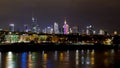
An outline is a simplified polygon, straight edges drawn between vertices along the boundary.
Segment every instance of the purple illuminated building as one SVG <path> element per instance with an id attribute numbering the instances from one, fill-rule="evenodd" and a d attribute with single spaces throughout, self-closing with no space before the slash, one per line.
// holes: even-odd
<path id="1" fill-rule="evenodd" d="M 69 25 L 67 23 L 66 19 L 65 19 L 63 27 L 64 31 L 64 34 L 69 34 Z"/>

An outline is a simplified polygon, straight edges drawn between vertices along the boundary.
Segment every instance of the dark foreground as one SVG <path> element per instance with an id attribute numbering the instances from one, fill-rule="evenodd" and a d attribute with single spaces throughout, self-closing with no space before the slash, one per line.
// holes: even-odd
<path id="1" fill-rule="evenodd" d="M 114 49 L 118 50 L 116 49 L 120 49 L 120 47 L 117 45 L 112 46 L 114 45 L 103 45 L 99 44 L 93 45 L 74 45 L 60 44 L 59 45 L 53 44 L 28 44 L 22 43 L 24 44 L 16 44 L 4 45 L 0 45 L 0 50 L 1 52 L 4 51 L 2 52 L 6 51 L 4 52 L 8 51 L 12 51 L 17 52 L 22 51 L 20 52 L 25 51 L 40 51 L 47 50 L 45 51 L 50 51 L 54 50 L 52 51 L 59 50 L 57 51 L 70 50 L 79 50 L 84 49 L 84 50 L 88 49 L 92 50 L 90 49 L 101 50 Z"/>

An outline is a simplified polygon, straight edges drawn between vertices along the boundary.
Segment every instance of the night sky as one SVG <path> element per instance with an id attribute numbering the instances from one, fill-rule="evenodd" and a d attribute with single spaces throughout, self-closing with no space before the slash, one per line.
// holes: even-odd
<path id="1" fill-rule="evenodd" d="M 54 25 L 52 24 L 55 22 L 56 22 L 62 27 L 64 20 L 65 16 L 67 19 L 67 21 L 71 28 L 73 26 L 79 25 L 80 29 L 86 29 L 84 28 L 88 25 L 93 25 L 96 30 L 100 29 L 104 29 L 105 31 L 112 32 L 115 30 L 119 30 L 117 31 L 120 32 L 120 4 L 119 0 L 0 0 L 0 27 L 3 28 L 8 28 L 8 26 L 10 23 L 14 23 L 16 29 L 22 29 L 24 24 L 28 24 L 31 25 L 32 23 L 31 19 L 32 17 L 33 16 L 37 18 L 38 23 L 42 29 L 48 26 Z"/>

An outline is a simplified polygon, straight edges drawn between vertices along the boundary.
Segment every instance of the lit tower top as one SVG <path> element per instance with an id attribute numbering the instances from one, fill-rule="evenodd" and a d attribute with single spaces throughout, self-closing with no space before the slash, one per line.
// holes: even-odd
<path id="1" fill-rule="evenodd" d="M 64 34 L 69 34 L 69 25 L 68 25 L 65 17 L 63 28 L 64 30 Z"/>
<path id="2" fill-rule="evenodd" d="M 37 32 L 38 27 L 37 29 L 38 26 L 37 23 L 37 19 L 34 17 L 32 17 L 32 30 L 33 32 Z"/>
<path id="3" fill-rule="evenodd" d="M 64 24 L 67 24 L 66 18 L 65 17 Z"/>
<path id="4" fill-rule="evenodd" d="M 32 22 L 35 22 L 35 18 L 33 16 L 32 18 Z"/>

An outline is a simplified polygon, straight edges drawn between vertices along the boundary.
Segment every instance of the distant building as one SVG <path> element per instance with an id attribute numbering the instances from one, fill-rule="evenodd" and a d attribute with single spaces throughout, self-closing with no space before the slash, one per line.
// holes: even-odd
<path id="1" fill-rule="evenodd" d="M 59 34 L 64 34 L 64 28 L 63 27 L 59 27 Z"/>
<path id="2" fill-rule="evenodd" d="M 83 28 L 81 31 L 81 34 L 86 34 L 86 32 Z"/>
<path id="3" fill-rule="evenodd" d="M 32 32 L 38 32 L 39 30 L 39 25 L 37 23 L 37 18 L 32 17 Z"/>
<path id="4" fill-rule="evenodd" d="M 118 35 L 118 32 L 116 31 L 114 31 L 114 35 Z"/>
<path id="5" fill-rule="evenodd" d="M 65 19 L 63 27 L 64 31 L 64 34 L 69 34 L 69 25 L 67 23 L 66 19 Z"/>
<path id="6" fill-rule="evenodd" d="M 90 25 L 86 27 L 86 34 L 89 35 L 97 33 L 96 32 L 93 27 L 94 26 Z"/>
<path id="7" fill-rule="evenodd" d="M 10 31 L 14 32 L 15 30 L 15 26 L 12 22 L 12 24 L 9 24 L 9 31 Z"/>
<path id="8" fill-rule="evenodd" d="M 73 26 L 72 29 L 72 33 L 79 33 L 79 27 L 77 26 Z"/>
<path id="9" fill-rule="evenodd" d="M 26 24 L 24 24 L 24 32 L 29 32 L 30 30 L 28 25 Z"/>
<path id="10" fill-rule="evenodd" d="M 54 32 L 55 34 L 59 34 L 59 30 L 58 23 L 55 22 L 54 25 Z"/>
<path id="11" fill-rule="evenodd" d="M 71 29 L 70 27 L 69 33 L 73 33 L 72 27 Z"/>
<path id="12" fill-rule="evenodd" d="M 0 32 L 1 31 L 4 29 L 0 28 Z"/>
<path id="13" fill-rule="evenodd" d="M 49 27 L 47 27 L 45 32 L 48 34 L 52 34 L 53 32 L 53 28 L 48 26 Z"/>
<path id="14" fill-rule="evenodd" d="M 46 28 L 42 30 L 42 33 L 47 33 Z"/>
<path id="15" fill-rule="evenodd" d="M 105 31 L 101 29 L 100 29 L 98 34 L 100 35 L 104 35 L 105 33 Z"/>

